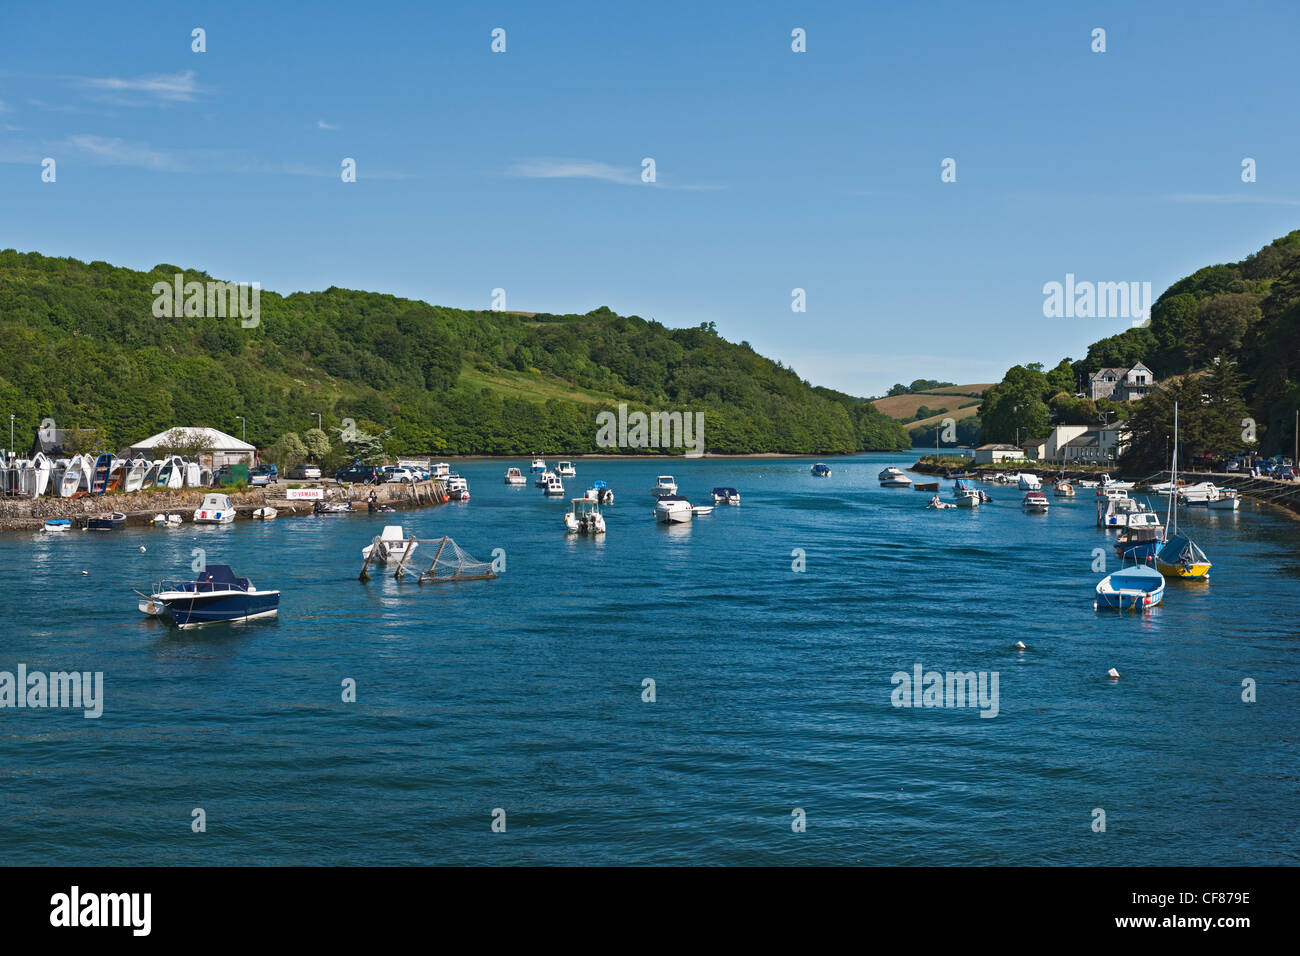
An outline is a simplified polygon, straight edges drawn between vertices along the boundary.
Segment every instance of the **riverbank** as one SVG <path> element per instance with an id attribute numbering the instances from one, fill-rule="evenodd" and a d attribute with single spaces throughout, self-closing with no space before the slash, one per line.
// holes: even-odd
<path id="1" fill-rule="evenodd" d="M 250 518 L 254 510 L 264 507 L 274 507 L 280 517 L 314 514 L 314 499 L 288 499 L 288 492 L 293 489 L 321 489 L 326 502 L 350 501 L 364 509 L 373 491 L 380 503 L 401 510 L 445 503 L 446 494 L 441 481 L 427 482 L 373 485 L 344 485 L 306 482 L 249 489 L 224 492 L 220 489 L 154 489 L 133 493 L 115 493 L 77 498 L 0 499 L 0 533 L 39 531 L 46 520 L 63 519 L 77 523 L 87 518 L 120 512 L 126 515 L 128 525 L 147 525 L 158 513 L 180 513 L 187 524 L 207 493 L 228 493 L 239 517 Z"/>
<path id="2" fill-rule="evenodd" d="M 1179 471 L 1179 478 L 1189 485 L 1208 480 L 1221 488 L 1234 488 L 1243 497 L 1283 508 L 1300 515 L 1300 483 L 1270 478 L 1253 477 L 1247 474 L 1213 472 Z M 1103 467 L 1060 469 L 1046 462 L 1038 464 L 1051 466 L 1035 468 L 1033 463 L 975 466 L 967 458 L 965 468 L 974 473 L 976 480 L 987 480 L 999 473 L 1014 474 L 1023 471 L 1039 474 L 1043 481 L 1093 479 L 1106 471 Z M 958 466 L 937 464 L 920 459 L 907 470 L 923 474 L 943 476 Z M 1168 469 L 1142 478 L 1115 476 L 1143 484 L 1154 484 L 1170 480 L 1171 475 Z"/>

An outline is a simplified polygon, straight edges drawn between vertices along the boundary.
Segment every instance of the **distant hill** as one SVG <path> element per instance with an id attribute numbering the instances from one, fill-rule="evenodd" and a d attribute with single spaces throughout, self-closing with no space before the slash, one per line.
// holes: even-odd
<path id="1" fill-rule="evenodd" d="M 349 418 L 367 432 L 391 431 L 385 446 L 390 453 L 491 454 L 634 452 L 637 448 L 598 449 L 596 415 L 626 402 L 630 411 L 703 412 L 706 452 L 831 454 L 907 448 L 907 432 L 863 399 L 812 386 L 784 365 L 719 336 L 711 323 L 679 330 L 602 307 L 584 315 L 459 310 L 389 295 L 336 288 L 288 295 L 260 292 L 260 322 L 245 329 L 237 318 L 186 316 L 155 318 L 153 286 L 183 272 L 185 281 L 209 282 L 208 274 L 162 263 L 148 272 L 8 250 L 0 253 L 0 404 L 15 416 L 24 451 L 44 418 L 62 427 L 103 428 L 112 449 L 177 425 L 206 425 L 239 435 L 246 419 L 248 440 L 264 448 L 284 434 L 314 428 L 318 412 L 327 431 Z"/>

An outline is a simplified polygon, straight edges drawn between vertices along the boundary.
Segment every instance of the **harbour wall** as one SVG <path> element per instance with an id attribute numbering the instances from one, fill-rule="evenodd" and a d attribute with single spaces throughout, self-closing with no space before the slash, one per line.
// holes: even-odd
<path id="1" fill-rule="evenodd" d="M 68 519 L 75 524 L 87 518 L 117 512 L 127 515 L 127 525 L 146 525 L 158 513 L 179 513 L 187 524 L 207 493 L 229 494 L 239 518 L 249 518 L 254 510 L 263 507 L 275 507 L 279 517 L 313 514 L 314 500 L 287 499 L 285 485 L 234 492 L 223 492 L 218 488 L 154 489 L 133 493 L 115 493 L 77 498 L 49 497 L 0 499 L 0 532 L 38 531 L 48 519 Z M 441 481 L 433 480 L 427 482 L 372 485 L 301 485 L 323 488 L 326 502 L 353 501 L 354 507 L 365 510 L 371 491 L 377 493 L 377 500 L 396 509 L 423 507 L 443 503 L 448 499 Z"/>

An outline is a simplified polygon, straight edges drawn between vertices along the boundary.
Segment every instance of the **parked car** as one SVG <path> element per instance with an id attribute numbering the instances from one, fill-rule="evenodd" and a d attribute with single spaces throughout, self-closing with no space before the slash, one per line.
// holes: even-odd
<path id="1" fill-rule="evenodd" d="M 292 480 L 316 480 L 321 478 L 321 472 L 318 466 L 307 464 L 299 464 L 290 471 L 288 477 Z"/>
<path id="2" fill-rule="evenodd" d="M 248 478 L 248 483 L 250 487 L 268 486 L 273 480 L 269 469 L 265 467 L 260 466 L 249 469 Z"/>
<path id="3" fill-rule="evenodd" d="M 341 469 L 334 476 L 339 483 L 376 483 L 383 480 L 383 473 L 381 469 L 375 466 L 352 465 L 354 466 Z"/>
<path id="4" fill-rule="evenodd" d="M 404 481 L 412 481 L 417 480 L 416 474 L 409 469 L 401 467 L 394 467 L 385 471 L 386 476 L 385 480 L 389 483 L 400 483 Z"/>

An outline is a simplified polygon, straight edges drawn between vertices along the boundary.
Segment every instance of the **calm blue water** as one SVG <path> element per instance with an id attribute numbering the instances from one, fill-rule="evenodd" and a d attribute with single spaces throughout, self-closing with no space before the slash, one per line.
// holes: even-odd
<path id="1" fill-rule="evenodd" d="M 1092 498 L 1053 503 L 1049 516 L 1022 515 L 1016 490 L 986 486 L 997 502 L 974 511 L 925 512 L 926 494 L 878 487 L 877 471 L 915 457 L 870 455 L 832 461 L 831 479 L 812 479 L 808 460 L 581 462 L 572 491 L 601 476 L 617 491 L 603 541 L 565 536 L 560 502 L 500 483 L 507 461 L 461 463 L 473 501 L 385 517 L 300 518 L 217 528 L 0 536 L 1 670 L 104 670 L 106 704 L 99 721 L 72 711 L 0 709 L 0 862 L 53 864 L 474 863 L 1252 864 L 1297 862 L 1300 566 L 1297 519 L 1247 503 L 1239 514 L 1203 512 L 1183 521 L 1216 564 L 1209 585 L 1169 584 L 1164 605 L 1145 618 L 1093 611 L 1093 548 L 1104 547 L 1114 568 L 1113 535 L 1096 528 Z M 284 594 L 278 622 L 177 633 L 139 615 L 131 588 L 187 573 L 193 547 Z M 359 584 L 360 550 L 388 519 L 425 538 L 448 533 L 479 559 L 505 547 L 507 570 L 500 580 L 420 587 L 381 575 Z M 891 707 L 892 673 L 924 669 L 999 672 L 999 711 Z M 739 487 L 744 503 L 678 528 L 655 525 L 648 490 L 662 469 L 698 502 L 718 483 Z M 1258 703 L 1241 703 L 1242 678 L 1258 682 Z M 208 832 L 191 833 L 192 808 L 205 808 Z M 341 680 L 357 680 L 358 702 L 341 702 Z M 507 832 L 491 833 L 491 812 L 506 809 Z M 793 808 L 807 811 L 807 832 L 791 832 Z M 1096 807 L 1107 811 L 1107 833 L 1090 830 Z M 807 571 L 791 571 L 794 548 L 806 550 Z M 657 702 L 641 701 L 645 677 L 656 681 Z"/>

